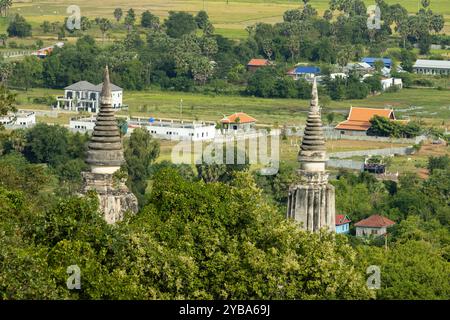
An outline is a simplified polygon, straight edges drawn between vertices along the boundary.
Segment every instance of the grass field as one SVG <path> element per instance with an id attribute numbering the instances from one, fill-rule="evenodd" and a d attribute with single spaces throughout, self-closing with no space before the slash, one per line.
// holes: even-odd
<path id="1" fill-rule="evenodd" d="M 225 115 L 243 111 L 254 117 L 262 124 L 280 125 L 304 123 L 310 101 L 295 99 L 268 99 L 238 96 L 218 96 L 179 92 L 168 92 L 156 90 L 135 92 L 124 91 L 124 104 L 129 105 L 129 112 L 122 111 L 121 114 L 130 114 L 134 116 L 173 118 L 180 118 L 180 100 L 183 99 L 183 119 L 219 121 Z M 424 120 L 440 126 L 450 126 L 450 90 L 422 89 L 404 89 L 395 93 L 386 93 L 361 100 L 331 101 L 329 105 L 323 108 L 324 113 L 332 111 L 340 113 L 344 116 L 351 106 L 374 107 L 393 107 L 399 118 L 405 117 Z M 18 92 L 19 108 L 38 109 L 48 109 L 48 106 L 33 104 L 33 98 L 38 97 L 62 95 L 63 90 L 39 89 L 32 89 L 27 92 L 23 91 Z"/>
<path id="2" fill-rule="evenodd" d="M 19 2 L 15 1 L 11 13 L 19 13 L 23 15 L 32 23 L 33 27 L 37 27 L 44 21 L 63 21 L 65 16 L 70 15 L 66 13 L 68 5 L 79 5 L 82 15 L 92 18 L 99 17 L 107 17 L 113 20 L 113 11 L 117 6 L 124 9 L 133 8 L 138 15 L 144 11 L 149 10 L 160 17 L 165 18 L 170 10 L 180 10 L 190 12 L 194 14 L 200 10 L 205 9 L 208 13 L 218 33 L 234 38 L 242 38 L 247 36 L 244 28 L 257 22 L 275 23 L 282 21 L 283 14 L 286 10 L 299 7 L 300 0 L 180 0 L 104 0 L 100 2 L 88 0 L 66 0 L 38 1 L 24 0 Z M 446 24 L 444 32 L 450 32 L 450 6 L 447 0 L 432 0 L 431 10 L 444 14 Z M 400 3 L 411 12 L 417 12 L 419 0 L 387 0 L 388 3 Z M 322 14 L 328 6 L 329 0 L 311 0 L 311 4 Z M 6 30 L 6 24 L 0 22 L 0 31 Z M 365 0 L 366 4 L 375 4 L 375 0 Z"/>

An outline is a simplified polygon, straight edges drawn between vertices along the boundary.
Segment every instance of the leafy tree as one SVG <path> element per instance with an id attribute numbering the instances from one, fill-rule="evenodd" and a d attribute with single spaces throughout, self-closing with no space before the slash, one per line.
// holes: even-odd
<path id="1" fill-rule="evenodd" d="M 117 22 L 121 22 L 120 21 L 123 15 L 123 10 L 121 8 L 117 8 L 114 10 L 114 14 L 113 14 Z"/>
<path id="2" fill-rule="evenodd" d="M 32 56 L 27 56 L 20 62 L 16 64 L 13 70 L 13 76 L 11 81 L 18 86 L 25 88 L 27 92 L 29 88 L 39 86 L 43 83 L 42 75 L 43 71 L 43 66 L 42 62 L 39 58 Z"/>
<path id="3" fill-rule="evenodd" d="M 168 35 L 173 38 L 180 38 L 184 35 L 189 34 L 193 32 L 197 29 L 197 24 L 194 18 L 191 14 L 184 12 L 179 12 L 169 11 L 169 17 L 164 21 L 164 26 Z"/>
<path id="4" fill-rule="evenodd" d="M 204 12 L 203 10 L 201 11 L 199 11 L 195 17 L 195 22 L 196 22 L 199 29 L 204 30 L 208 24 L 209 22 L 209 17 L 205 10 Z"/>
<path id="5" fill-rule="evenodd" d="M 131 8 L 130 8 L 127 13 L 126 17 L 125 18 L 125 24 L 129 32 L 131 29 L 134 25 L 136 21 L 136 15 L 133 9 Z"/>
<path id="6" fill-rule="evenodd" d="M 110 20 L 109 20 L 105 18 L 101 18 L 98 23 L 100 30 L 102 34 L 102 40 L 104 41 L 106 33 L 112 28 L 112 24 L 111 24 Z"/>
<path id="7" fill-rule="evenodd" d="M 124 155 L 125 155 L 126 163 L 125 168 L 128 173 L 128 185 L 137 197 L 141 206 L 144 205 L 144 197 L 150 173 L 150 167 L 153 161 L 158 157 L 160 150 L 158 141 L 152 138 L 148 130 L 142 129 L 135 129 L 126 143 Z"/>
<path id="8" fill-rule="evenodd" d="M 439 156 L 433 157 L 435 156 L 430 156 L 428 160 L 428 169 L 432 174 L 434 170 L 438 169 L 442 170 L 446 170 L 450 169 L 450 157 L 447 155 L 443 156 Z"/>
<path id="9" fill-rule="evenodd" d="M 30 24 L 26 21 L 24 17 L 23 17 L 18 14 L 16 14 L 14 18 L 11 21 L 7 29 L 8 35 L 10 37 L 18 37 L 22 38 L 31 36 L 32 34 L 32 28 Z"/>
<path id="10" fill-rule="evenodd" d="M 150 28 L 157 29 L 159 26 L 159 18 L 151 13 L 151 12 L 147 10 L 148 11 L 143 12 L 141 18 L 141 26 L 145 28 Z"/>
<path id="11" fill-rule="evenodd" d="M 3 85 L 0 85 L 0 116 L 5 115 L 9 112 L 15 112 L 16 110 L 16 106 L 15 108 L 16 102 L 16 94 L 13 93 Z"/>

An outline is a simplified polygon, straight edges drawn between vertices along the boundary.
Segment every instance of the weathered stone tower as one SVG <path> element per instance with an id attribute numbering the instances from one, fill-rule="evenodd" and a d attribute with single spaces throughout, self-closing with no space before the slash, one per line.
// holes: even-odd
<path id="1" fill-rule="evenodd" d="M 335 190 L 333 186 L 328 183 L 328 174 L 325 169 L 327 159 L 323 128 L 318 98 L 317 85 L 316 80 L 314 79 L 311 104 L 300 152 L 298 158 L 300 165 L 300 169 L 298 170 L 299 180 L 289 188 L 287 217 L 294 219 L 302 223 L 303 229 L 314 232 L 326 227 L 330 231 L 335 231 Z"/>
<path id="2" fill-rule="evenodd" d="M 111 106 L 112 97 L 108 66 L 105 68 L 104 79 L 101 95 L 101 105 L 99 114 L 97 115 L 96 124 L 88 148 L 86 163 L 90 165 L 91 171 L 83 173 L 84 181 L 84 193 L 90 190 L 95 190 L 98 195 L 100 203 L 100 207 L 106 221 L 111 224 L 122 220 L 125 212 L 130 211 L 134 213 L 138 212 L 138 204 L 136 196 L 128 190 L 123 179 L 114 178 L 114 173 L 118 171 L 124 162 L 124 158 L 120 133 L 113 109 Z"/>

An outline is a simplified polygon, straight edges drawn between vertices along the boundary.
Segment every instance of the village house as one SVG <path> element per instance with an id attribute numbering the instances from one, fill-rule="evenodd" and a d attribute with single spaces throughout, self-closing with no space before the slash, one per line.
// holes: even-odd
<path id="1" fill-rule="evenodd" d="M 231 115 L 227 117 L 225 117 L 220 121 L 222 126 L 222 131 L 225 133 L 242 131 L 247 132 L 253 129 L 255 125 L 257 120 L 243 112 L 239 112 Z"/>
<path id="2" fill-rule="evenodd" d="M 368 218 L 355 223 L 356 231 L 356 236 L 360 237 L 367 236 L 381 236 L 386 234 L 388 228 L 396 223 L 385 217 L 378 215 L 373 215 Z"/>
<path id="3" fill-rule="evenodd" d="M 335 128 L 341 135 L 360 136 L 366 136 L 368 130 L 371 126 L 370 120 L 375 116 L 385 117 L 394 121 L 400 121 L 395 118 L 394 109 L 381 109 L 369 108 L 351 107 L 348 118 L 344 121 L 338 124 Z"/>
<path id="4" fill-rule="evenodd" d="M 288 73 L 286 74 L 291 77 L 295 80 L 299 80 L 300 78 L 307 79 L 311 79 L 311 80 L 315 77 L 320 74 L 320 68 L 315 66 L 298 66 L 286 72 Z"/>
<path id="5" fill-rule="evenodd" d="M 339 234 L 345 234 L 349 233 L 351 220 L 350 220 L 348 216 L 344 215 L 336 215 L 335 223 L 336 225 L 336 233 Z"/>
<path id="6" fill-rule="evenodd" d="M 57 109 L 65 109 L 71 111 L 86 111 L 96 113 L 99 111 L 99 106 L 100 94 L 103 84 L 95 85 L 87 81 L 81 81 L 64 88 L 65 92 L 63 97 L 57 97 Z M 111 83 L 112 97 L 112 108 L 121 108 L 123 104 L 123 89 Z"/>
<path id="7" fill-rule="evenodd" d="M 251 72 L 254 72 L 260 68 L 272 65 L 274 64 L 270 61 L 266 59 L 260 59 L 256 58 L 250 60 L 247 65 L 247 70 Z"/>
<path id="8" fill-rule="evenodd" d="M 435 75 L 449 75 L 450 73 L 450 61 L 442 60 L 430 60 L 418 59 L 415 63 L 413 67 L 413 71 L 416 73 L 420 74 Z"/>
<path id="9" fill-rule="evenodd" d="M 360 61 L 366 63 L 369 65 L 374 68 L 377 61 L 382 61 L 384 65 L 384 67 L 391 69 L 392 65 L 392 60 L 387 58 L 378 58 L 370 57 L 366 57 L 364 58 Z"/>
<path id="10" fill-rule="evenodd" d="M 40 49 L 32 53 L 32 55 L 42 59 L 43 58 L 44 58 L 51 54 L 55 48 L 61 48 L 64 46 L 64 42 L 59 42 L 55 44 L 55 45 L 43 48 Z"/>
<path id="11" fill-rule="evenodd" d="M 404 88 L 403 87 L 403 84 L 402 79 L 398 78 L 393 78 L 382 78 L 381 81 L 382 90 L 384 91 L 390 88 L 395 86 L 400 89 Z"/>
<path id="12" fill-rule="evenodd" d="M 0 125 L 6 127 L 4 128 L 12 129 L 29 128 L 35 125 L 36 123 L 36 116 L 35 112 L 34 112 L 22 110 L 21 111 L 14 113 L 8 113 L 7 115 L 0 117 Z"/>

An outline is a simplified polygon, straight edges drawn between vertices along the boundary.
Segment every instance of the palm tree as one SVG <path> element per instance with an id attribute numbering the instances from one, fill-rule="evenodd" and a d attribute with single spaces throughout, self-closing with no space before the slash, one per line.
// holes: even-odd
<path id="1" fill-rule="evenodd" d="M 102 33 L 102 39 L 104 43 L 105 34 L 112 28 L 112 24 L 111 23 L 108 19 L 104 18 L 103 18 L 99 20 L 99 27 Z"/>

